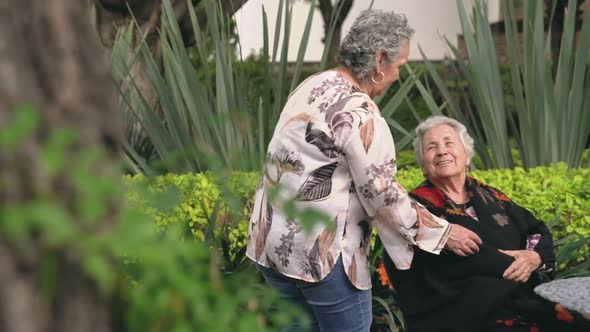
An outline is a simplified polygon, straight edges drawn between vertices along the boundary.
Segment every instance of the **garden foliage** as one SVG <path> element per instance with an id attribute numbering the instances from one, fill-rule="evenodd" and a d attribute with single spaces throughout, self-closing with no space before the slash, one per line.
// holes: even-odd
<path id="1" fill-rule="evenodd" d="M 67 266 L 80 266 L 81 273 L 95 282 L 101 295 L 109 301 L 113 316 L 113 331 L 202 331 L 206 332 L 229 331 L 276 331 L 276 324 L 281 326 L 304 314 L 299 310 L 288 307 L 280 312 L 274 309 L 283 302 L 277 293 L 261 285 L 253 271 L 237 274 L 223 274 L 220 270 L 218 243 L 193 240 L 193 233 L 186 234 L 186 226 L 158 216 L 170 205 L 174 207 L 178 195 L 173 191 L 152 195 L 152 191 L 136 185 L 131 192 L 122 185 L 119 171 L 99 173 L 95 168 L 108 154 L 99 146 L 88 146 L 77 153 L 71 153 L 82 135 L 71 128 L 47 132 L 41 121 L 41 117 L 30 107 L 23 106 L 15 111 L 14 120 L 0 131 L 0 153 L 11 157 L 17 149 L 29 149 L 28 140 L 40 132 L 46 134 L 46 142 L 39 146 L 38 181 L 33 183 L 40 191 L 23 202 L 0 205 L 0 232 L 10 245 L 21 250 L 24 256 L 32 253 L 33 248 L 42 254 L 37 258 L 30 256 L 30 260 L 39 260 L 40 269 L 30 272 L 38 280 L 43 299 L 50 302 L 59 295 L 59 287 L 71 281 L 72 268 Z M 209 177 L 197 175 L 184 184 L 183 177 L 171 176 L 155 179 L 153 184 L 156 188 L 159 181 L 169 186 L 177 179 L 179 188 L 202 191 L 197 195 L 201 204 L 218 202 L 219 186 L 208 185 Z M 62 197 L 48 190 L 47 183 L 71 184 L 77 195 Z M 245 173 L 231 189 L 243 198 L 254 185 Z M 175 209 L 179 220 L 194 220 L 199 223 L 203 212 L 180 214 L 181 209 Z M 132 201 L 142 198 L 141 207 L 123 204 L 126 195 Z M 223 235 L 238 245 L 244 244 L 230 234 Z M 67 163 L 71 172 L 64 176 L 62 171 Z M 166 231 L 156 228 L 157 224 L 166 226 Z M 118 165 L 113 164 L 113 170 L 119 170 Z M 246 231 L 237 229 L 240 236 Z M 113 214 L 115 202 L 118 212 Z M 142 182 L 138 176 L 133 182 Z"/>
<path id="2" fill-rule="evenodd" d="M 290 40 L 293 1 L 280 0 L 276 17 L 274 33 L 269 31 L 267 13 L 263 10 L 263 47 L 260 57 L 252 61 L 240 59 L 236 56 L 235 38 L 239 38 L 231 28 L 230 19 L 222 16 L 214 1 L 203 1 L 208 19 L 206 28 L 201 28 L 193 9 L 189 6 L 197 47 L 186 49 L 169 1 L 163 1 L 162 22 L 160 29 L 162 60 L 161 69 L 142 36 L 138 36 L 133 26 L 121 29 L 112 51 L 112 74 L 116 88 L 119 92 L 119 107 L 128 120 L 128 127 L 140 127 L 155 150 L 156 159 L 141 155 L 141 150 L 128 135 L 125 150 L 128 167 L 135 173 L 161 174 L 168 173 L 201 172 L 222 167 L 237 170 L 259 170 L 266 155 L 266 150 L 281 110 L 290 92 L 309 74 L 327 69 L 325 56 L 320 65 L 304 72 L 303 61 L 309 38 L 314 6 L 312 1 L 301 41 Z M 390 94 L 379 100 L 383 115 L 391 126 L 408 133 L 392 116 L 418 78 L 410 74 L 407 79 L 395 85 Z M 142 75 L 147 76 L 158 98 L 154 101 L 150 101 L 137 78 Z M 294 64 L 287 61 L 288 50 L 298 44 L 298 57 Z"/>
<path id="3" fill-rule="evenodd" d="M 289 1 L 281 0 L 277 14 L 274 33 L 269 32 L 267 15 L 263 12 L 264 46 L 258 59 L 237 59 L 233 32 L 227 18 L 221 17 L 213 1 L 205 1 L 209 25 L 202 29 L 191 10 L 197 48 L 186 50 L 168 1 L 163 2 L 161 33 L 162 69 L 155 63 L 151 52 L 143 41 L 134 49 L 134 30 L 122 30 L 112 53 L 114 85 L 119 90 L 120 106 L 142 127 L 157 153 L 157 160 L 145 160 L 130 142 L 125 145 L 129 168 L 139 175 L 125 177 L 127 202 L 150 217 L 140 219 L 171 246 L 176 242 L 186 251 L 172 251 L 148 238 L 145 251 L 129 251 L 129 277 L 138 287 L 132 289 L 130 300 L 138 314 L 132 317 L 150 317 L 149 324 L 174 324 L 179 330 L 202 329 L 195 317 L 222 317 L 218 311 L 207 313 L 202 303 L 213 303 L 209 309 L 219 311 L 227 300 L 229 311 L 247 308 L 243 321 L 224 320 L 229 331 L 233 324 L 268 327 L 284 318 L 271 316 L 272 294 L 267 302 L 253 303 L 248 296 L 262 290 L 248 272 L 249 261 L 245 256 L 248 223 L 254 192 L 260 173 L 238 171 L 259 170 L 276 121 L 289 92 L 307 75 L 325 68 L 325 60 L 318 66 L 304 66 L 303 62 L 313 11 L 308 15 L 296 62 L 289 65 L 286 56 L 294 41 L 289 39 L 292 20 Z M 456 62 L 461 76 L 440 75 L 442 66 L 425 62 L 431 77 L 421 82 L 417 78 L 425 68 L 411 67 L 383 98 L 375 99 L 395 134 L 398 148 L 408 144 L 413 136 L 411 129 L 428 111 L 439 114 L 446 106 L 452 115 L 466 124 L 476 139 L 478 151 L 473 163 L 486 168 L 522 165 L 528 169 L 473 171 L 472 175 L 498 188 L 548 223 L 555 235 L 559 266 L 557 277 L 589 275 L 590 218 L 586 214 L 590 207 L 590 170 L 569 168 L 563 164 L 532 168 L 537 165 L 566 160 L 570 166 L 579 166 L 588 130 L 588 114 L 581 111 L 588 108 L 588 63 L 581 64 L 571 45 L 572 31 L 568 28 L 564 37 L 565 50 L 559 60 L 556 80 L 549 75 L 553 64 L 544 58 L 542 29 L 531 29 L 539 24 L 537 4 L 525 9 L 528 26 L 525 36 L 527 58 L 521 60 L 513 50 L 511 63 L 502 67 L 493 54 L 493 44 L 483 8 L 476 6 L 473 29 L 465 13 L 460 11 L 470 59 Z M 403 324 L 403 318 L 393 299 L 392 293 L 380 283 L 378 255 L 374 255 L 373 266 L 375 324 L 397 331 Z M 423 180 L 420 169 L 406 167 L 414 164 L 412 152 L 402 152 L 398 180 L 409 189 Z M 135 81 L 134 67 L 140 63 L 160 98 L 154 105 L 144 98 Z M 198 293 L 198 286 L 187 285 L 195 276 L 202 286 L 208 283 L 214 286 L 211 293 Z M 191 246 L 203 250 L 204 256 L 190 256 Z M 244 296 L 236 288 L 241 283 L 255 286 L 243 288 Z M 160 315 L 149 316 L 153 302 Z M 174 262 L 166 261 L 166 254 L 176 257 Z M 221 289 L 220 298 L 208 298 Z M 207 300 L 199 302 L 192 297 L 199 296 Z M 509 8 L 505 16 L 514 19 Z M 226 292 L 237 296 L 224 298 Z"/>
<path id="4" fill-rule="evenodd" d="M 474 12 L 469 16 L 460 0 L 457 4 L 467 51 L 466 57 L 447 39 L 448 45 L 455 57 L 461 75 L 468 83 L 464 90 L 463 98 L 469 102 L 460 104 L 441 74 L 423 54 L 424 59 L 437 90 L 445 97 L 446 107 L 452 116 L 466 125 L 476 141 L 476 151 L 486 168 L 502 168 L 514 166 L 510 149 L 517 148 L 524 167 L 528 168 L 563 161 L 571 167 L 580 167 L 583 152 L 590 138 L 590 64 L 587 59 L 590 45 L 590 11 L 586 10 L 583 18 L 578 40 L 576 43 L 575 15 L 566 15 L 558 59 L 552 59 L 550 53 L 550 34 L 545 33 L 544 26 L 548 25 L 543 14 L 545 1 L 525 1 L 522 22 L 517 22 L 515 1 L 503 1 L 505 34 L 510 78 L 507 83 L 502 74 L 494 37 L 488 18 L 487 7 L 483 1 L 474 1 Z M 569 0 L 567 8 L 577 8 L 579 1 Z M 439 112 L 438 107 L 429 107 L 433 113 Z M 511 144 L 511 136 L 516 144 Z M 522 32 L 518 27 L 522 23 Z"/>
<path id="5" fill-rule="evenodd" d="M 254 193 L 260 174 L 252 172 L 235 172 L 221 179 L 212 172 L 191 174 L 169 174 L 148 179 L 144 175 L 126 176 L 125 181 L 128 188 L 126 197 L 131 205 L 152 216 L 156 228 L 164 230 L 178 225 L 187 230 L 184 234 L 189 235 L 215 249 L 219 258 L 218 262 L 222 272 L 227 275 L 246 270 L 251 263 L 245 256 L 245 248 L 247 241 L 247 228 Z M 526 171 L 522 168 L 472 171 L 471 175 L 503 191 L 515 201 L 529 209 L 540 219 L 545 221 L 553 232 L 558 260 L 557 278 L 590 275 L 590 261 L 587 257 L 590 246 L 590 218 L 586 213 L 590 208 L 590 169 L 570 169 L 563 163 L 547 167 L 538 167 Z M 404 325 L 403 315 L 394 299 L 394 292 L 383 279 L 383 270 L 380 266 L 380 254 L 382 248 L 377 240 L 372 262 L 374 330 L 386 329 L 398 332 Z M 424 180 L 420 169 L 411 167 L 398 171 L 398 180 L 407 188 L 413 188 Z M 152 199 L 162 195 L 170 199 Z M 229 183 L 225 189 L 218 183 Z M 224 197 L 233 197 L 231 202 Z M 150 202 L 161 202 L 157 206 Z"/>
<path id="6" fill-rule="evenodd" d="M 189 226 L 195 237 L 204 240 L 211 226 L 210 216 L 216 213 L 219 227 L 214 230 L 227 238 L 231 255 L 235 255 L 245 244 L 247 237 L 247 227 L 253 195 L 259 178 L 258 173 L 244 172 L 235 172 L 228 179 L 231 191 L 238 197 L 239 202 L 231 207 L 225 202 L 217 180 L 213 173 L 204 173 L 177 175 L 170 174 L 149 179 L 141 175 L 128 176 L 124 179 L 130 187 L 127 196 L 131 204 L 136 206 L 154 216 L 159 227 L 165 228 L 172 224 L 179 223 Z M 477 170 L 469 174 L 501 190 L 518 203 L 529 209 L 540 219 L 549 224 L 558 244 L 565 239 L 573 241 L 582 238 L 590 238 L 590 217 L 586 214 L 590 207 L 590 169 L 568 169 L 564 163 L 547 167 L 538 167 L 526 171 L 522 168 L 495 170 Z M 164 207 L 151 206 L 145 196 L 138 195 L 134 188 L 139 186 L 152 193 L 165 192 L 177 192 L 177 202 Z M 409 168 L 398 171 L 398 181 L 407 188 L 413 188 L 424 180 L 420 168 Z M 572 267 L 564 263 L 576 265 L 582 257 L 573 251 L 570 256 L 560 262 L 561 273 L 568 273 L 564 269 Z M 590 266 L 586 265 L 584 274 L 590 272 Z"/>

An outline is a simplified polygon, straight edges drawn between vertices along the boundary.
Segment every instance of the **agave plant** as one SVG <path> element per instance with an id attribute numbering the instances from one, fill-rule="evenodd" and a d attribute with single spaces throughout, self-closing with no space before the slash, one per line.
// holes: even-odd
<path id="1" fill-rule="evenodd" d="M 131 46 L 134 37 L 133 26 L 121 31 L 114 46 L 112 56 L 114 78 L 121 97 L 121 108 L 125 110 L 130 121 L 138 123 L 155 149 L 159 163 L 157 167 L 163 172 L 179 172 L 202 171 L 223 166 L 227 168 L 252 170 L 259 168 L 274 125 L 277 121 L 280 108 L 288 93 L 299 80 L 310 29 L 312 14 L 310 10 L 291 82 L 288 81 L 286 56 L 290 46 L 291 8 L 289 1 L 281 0 L 278 11 L 273 56 L 270 60 L 267 16 L 264 12 L 264 34 L 263 63 L 265 75 L 264 95 L 259 96 L 259 103 L 253 107 L 246 102 L 249 82 L 236 62 L 236 50 L 230 39 L 231 31 L 224 30 L 227 20 L 213 1 L 204 1 L 208 19 L 206 31 L 202 31 L 192 6 L 189 7 L 196 44 L 195 57 L 191 57 L 191 51 L 185 48 L 178 26 L 169 1 L 163 1 L 161 36 L 161 46 L 163 69 L 159 67 L 146 43 L 142 41 L 138 44 L 136 56 L 129 56 L 134 50 Z M 134 66 L 140 60 L 158 97 L 156 105 L 149 101 L 135 81 Z M 157 171 L 142 158 L 135 144 L 127 143 L 126 152 L 132 170 L 142 172 Z M 202 72 L 199 78 L 191 61 L 196 58 Z M 282 28 L 284 37 L 281 50 L 277 51 Z M 214 64 L 214 71 L 209 71 L 210 63 Z M 275 59 L 280 54 L 280 61 Z"/>
<path id="2" fill-rule="evenodd" d="M 113 76 L 120 96 L 121 108 L 125 110 L 129 121 L 143 130 L 155 151 L 155 160 L 147 160 L 138 150 L 138 145 L 128 140 L 125 146 L 127 160 L 131 170 L 135 172 L 151 173 L 172 172 L 179 173 L 221 169 L 258 170 L 266 156 L 265 152 L 282 107 L 290 93 L 301 80 L 304 58 L 309 38 L 315 6 L 315 0 L 311 2 L 302 39 L 299 44 L 297 60 L 290 65 L 286 57 L 293 44 L 291 40 L 292 4 L 290 0 L 280 0 L 277 13 L 271 53 L 268 17 L 263 8 L 263 48 L 260 62 L 263 69 L 263 87 L 253 106 L 249 95 L 250 83 L 241 66 L 231 39 L 233 33 L 227 29 L 229 18 L 224 17 L 214 1 L 204 1 L 207 17 L 207 29 L 200 28 L 193 7 L 189 6 L 196 46 L 193 50 L 186 49 L 169 1 L 163 1 L 162 22 L 160 30 L 161 41 L 162 69 L 145 42 L 141 40 L 136 47 L 132 47 L 136 34 L 131 27 L 120 32 L 112 52 Z M 380 101 L 385 108 L 384 114 L 394 128 L 406 131 L 390 117 L 395 109 L 403 99 L 416 80 L 412 78 L 397 87 L 398 91 L 390 100 Z M 143 93 L 135 77 L 140 74 L 146 75 L 153 86 L 157 98 L 155 102 Z M 327 47 L 318 70 L 324 70 L 327 64 Z M 338 7 L 330 23 L 330 28 L 334 26 L 339 9 Z M 142 63 L 143 73 L 137 73 L 137 62 Z M 195 69 L 195 61 L 200 71 L 198 76 Z M 331 37 L 330 32 L 325 38 L 328 43 Z"/>
<path id="3" fill-rule="evenodd" d="M 542 1 L 524 1 L 522 43 L 520 43 L 514 2 L 509 1 L 503 2 L 504 11 L 506 44 L 515 109 L 511 110 L 507 105 L 507 98 L 503 90 L 495 44 L 488 18 L 487 9 L 480 1 L 475 1 L 473 14 L 470 20 L 461 1 L 457 1 L 468 58 L 463 59 L 458 49 L 447 40 L 447 44 L 457 59 L 457 64 L 464 78 L 468 83 L 468 98 L 475 109 L 461 109 L 434 67 L 422 53 L 429 72 L 438 89 L 446 101 L 449 113 L 467 126 L 476 141 L 476 150 L 486 168 L 514 167 L 509 136 L 514 138 L 524 166 L 528 168 L 563 161 L 571 167 L 580 167 L 585 146 L 590 136 L 590 66 L 587 60 L 590 43 L 590 12 L 585 12 L 577 46 L 575 40 L 575 15 L 567 15 L 565 19 L 559 59 L 551 59 L 550 44 L 550 34 L 546 35 Z M 579 3 L 575 0 L 569 0 L 568 8 L 576 8 Z"/>
<path id="4" fill-rule="evenodd" d="M 203 65 L 204 79 L 199 80 L 183 41 L 169 1 L 163 1 L 161 39 L 162 68 L 158 65 L 144 40 L 138 43 L 136 56 L 129 56 L 134 35 L 132 26 L 119 35 L 113 49 L 113 75 L 120 93 L 122 105 L 145 132 L 156 152 L 163 171 L 186 172 L 206 169 L 210 161 L 222 161 L 228 164 L 251 160 L 253 158 L 239 158 L 241 153 L 251 153 L 255 140 L 255 132 L 245 115 L 242 88 L 233 67 L 232 50 L 227 31 L 223 27 L 220 11 L 209 1 L 205 2 L 208 19 L 207 31 L 214 43 L 205 43 L 206 33 L 200 30 L 193 7 L 189 6 L 199 56 L 209 61 L 208 57 L 213 55 L 215 63 L 215 82 L 211 83 L 212 75 Z M 140 61 L 158 97 L 155 104 L 150 102 L 135 81 L 134 66 L 136 61 Z M 132 145 L 128 143 L 126 151 L 135 170 L 147 171 L 150 165 L 143 163 Z"/>

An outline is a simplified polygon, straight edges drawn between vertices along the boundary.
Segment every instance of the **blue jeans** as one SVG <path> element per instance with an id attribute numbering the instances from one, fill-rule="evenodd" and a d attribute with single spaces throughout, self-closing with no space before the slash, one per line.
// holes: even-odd
<path id="1" fill-rule="evenodd" d="M 309 331 L 333 332 L 369 332 L 372 321 L 372 303 L 371 290 L 359 290 L 351 284 L 344 270 L 341 256 L 331 271 L 322 281 L 312 283 L 287 277 L 271 269 L 255 264 L 269 285 L 280 292 L 284 298 L 302 307 L 309 315 L 311 322 Z M 282 330 L 282 332 L 290 332 L 301 331 L 299 324 L 295 323 L 291 326 Z"/>

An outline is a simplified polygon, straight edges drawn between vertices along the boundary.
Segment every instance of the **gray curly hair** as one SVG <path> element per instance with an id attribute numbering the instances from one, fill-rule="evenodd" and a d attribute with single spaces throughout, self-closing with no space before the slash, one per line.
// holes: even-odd
<path id="1" fill-rule="evenodd" d="M 375 56 L 378 51 L 383 50 L 387 51 L 387 60 L 391 62 L 396 60 L 401 52 L 402 44 L 405 40 L 409 41 L 415 31 L 408 24 L 407 19 L 404 15 L 378 10 L 364 10 L 354 22 L 350 30 L 340 45 L 337 62 L 351 71 L 360 82 L 370 78 L 376 67 Z"/>
<path id="2" fill-rule="evenodd" d="M 424 135 L 431 129 L 440 125 L 446 125 L 452 127 L 457 133 L 461 140 L 469 158 L 470 161 L 474 154 L 474 139 L 469 134 L 465 125 L 454 119 L 444 116 L 431 116 L 417 126 L 415 130 L 416 134 L 416 137 L 413 142 L 416 159 L 419 165 L 423 167 L 423 153 L 422 148 Z"/>

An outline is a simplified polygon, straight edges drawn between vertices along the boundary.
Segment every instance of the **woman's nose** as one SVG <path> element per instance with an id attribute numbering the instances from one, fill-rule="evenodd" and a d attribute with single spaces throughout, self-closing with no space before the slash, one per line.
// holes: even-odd
<path id="1" fill-rule="evenodd" d="M 436 153 L 437 151 L 437 155 L 443 155 L 447 153 L 446 150 L 444 146 L 440 147 L 438 147 Z"/>

